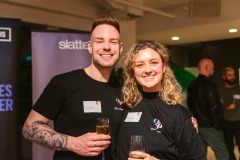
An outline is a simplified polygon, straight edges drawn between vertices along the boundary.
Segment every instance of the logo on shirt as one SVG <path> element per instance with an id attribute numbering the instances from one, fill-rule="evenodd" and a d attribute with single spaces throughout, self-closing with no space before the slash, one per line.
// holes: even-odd
<path id="1" fill-rule="evenodd" d="M 121 100 L 117 98 L 116 97 L 116 101 L 120 106 L 122 104 Z M 123 111 L 123 108 L 119 107 L 114 107 L 114 110 L 118 110 Z"/>
<path id="2" fill-rule="evenodd" d="M 153 127 L 151 127 L 151 130 L 153 130 L 159 133 L 161 133 L 161 131 L 160 130 L 163 126 L 160 120 L 155 118 L 153 121 Z"/>
<path id="3" fill-rule="evenodd" d="M 123 109 L 122 108 L 114 107 L 114 110 L 118 110 L 123 111 Z"/>
<path id="4" fill-rule="evenodd" d="M 117 98 L 116 97 L 116 101 L 120 106 L 122 104 L 121 100 Z"/>

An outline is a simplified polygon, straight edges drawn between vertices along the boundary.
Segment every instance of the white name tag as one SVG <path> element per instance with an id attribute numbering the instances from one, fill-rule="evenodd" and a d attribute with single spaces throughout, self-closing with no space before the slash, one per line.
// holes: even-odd
<path id="1" fill-rule="evenodd" d="M 125 120 L 125 122 L 139 122 L 140 118 L 141 118 L 142 112 L 129 112 Z"/>
<path id="2" fill-rule="evenodd" d="M 234 94 L 233 97 L 233 99 L 240 99 L 240 94 Z"/>
<path id="3" fill-rule="evenodd" d="M 101 101 L 83 101 L 84 113 L 101 113 L 102 112 L 101 107 Z"/>

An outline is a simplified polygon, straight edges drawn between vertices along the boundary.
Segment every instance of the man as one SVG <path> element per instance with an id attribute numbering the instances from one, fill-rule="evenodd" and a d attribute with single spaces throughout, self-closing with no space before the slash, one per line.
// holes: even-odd
<path id="1" fill-rule="evenodd" d="M 92 62 L 89 67 L 82 69 L 73 71 L 55 76 L 51 80 L 33 107 L 23 127 L 23 134 L 25 138 L 51 149 L 55 150 L 54 160 L 73 160 L 77 159 L 86 160 L 97 160 L 101 159 L 101 153 L 104 149 L 106 160 L 114 159 L 112 157 L 116 139 L 117 132 L 121 120 L 122 112 L 120 97 L 120 90 L 114 87 L 108 82 L 113 66 L 117 62 L 122 51 L 122 43 L 120 39 L 120 29 L 118 21 L 115 18 L 107 16 L 102 16 L 96 18 L 92 25 L 91 36 L 88 46 L 89 53 L 92 55 Z M 110 118 L 111 136 L 96 133 L 96 119 L 103 116 Z M 47 124 L 53 120 L 54 122 L 54 129 L 50 128 Z"/>
<path id="2" fill-rule="evenodd" d="M 222 107 L 220 101 L 218 90 L 216 85 L 211 79 L 214 73 L 214 65 L 211 59 L 204 58 L 199 61 L 198 68 L 199 74 L 197 78 L 191 82 L 188 88 L 187 104 L 194 117 L 197 119 L 199 128 L 199 133 L 202 139 L 202 141 L 207 153 L 207 146 L 209 145 L 213 150 L 215 154 L 217 160 L 228 160 L 229 158 L 228 152 L 225 145 L 224 140 L 223 133 L 221 129 L 221 111 Z"/>
<path id="3" fill-rule="evenodd" d="M 240 86 L 236 84 L 235 73 L 234 69 L 230 67 L 225 67 L 227 68 L 224 68 L 222 73 L 222 77 L 224 81 L 224 85 L 221 87 L 219 89 L 220 94 L 224 110 L 225 137 L 226 141 L 227 148 L 229 152 L 229 160 L 236 160 L 236 158 L 234 154 L 234 136 L 239 150 L 240 148 Z"/>

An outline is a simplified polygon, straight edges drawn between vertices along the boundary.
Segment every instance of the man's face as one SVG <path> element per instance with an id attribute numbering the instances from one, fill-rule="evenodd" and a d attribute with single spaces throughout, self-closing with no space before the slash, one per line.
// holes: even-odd
<path id="1" fill-rule="evenodd" d="M 88 47 L 89 53 L 93 54 L 92 55 L 93 63 L 96 67 L 113 67 L 114 64 L 118 61 L 120 54 L 122 51 L 122 44 L 120 40 L 120 35 L 116 28 L 113 27 L 113 26 L 105 24 L 104 24 L 97 26 L 93 31 L 91 36 L 91 40 L 88 43 Z"/>
<path id="2" fill-rule="evenodd" d="M 235 74 L 233 70 L 230 70 L 226 72 L 226 73 L 223 77 L 224 81 L 229 85 L 234 85 L 235 83 Z"/>
<path id="3" fill-rule="evenodd" d="M 208 67 L 208 73 L 209 77 L 212 77 L 214 74 L 214 65 L 212 61 L 210 61 Z"/>

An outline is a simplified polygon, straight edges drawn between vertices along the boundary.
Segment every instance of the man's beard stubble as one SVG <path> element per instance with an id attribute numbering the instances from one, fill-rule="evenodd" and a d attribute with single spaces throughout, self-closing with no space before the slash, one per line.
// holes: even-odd
<path id="1" fill-rule="evenodd" d="M 235 79 L 230 79 L 232 80 L 225 80 L 225 81 L 228 85 L 232 85 L 231 86 L 235 84 Z"/>

